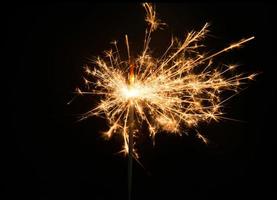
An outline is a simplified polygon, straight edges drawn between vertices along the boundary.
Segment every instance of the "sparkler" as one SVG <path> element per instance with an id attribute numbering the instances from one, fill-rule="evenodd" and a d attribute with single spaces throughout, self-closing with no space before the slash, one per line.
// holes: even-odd
<path id="1" fill-rule="evenodd" d="M 222 110 L 223 104 L 233 96 L 223 100 L 221 93 L 225 91 L 233 91 L 236 95 L 242 85 L 248 82 L 246 81 L 254 78 L 256 74 L 247 75 L 243 73 L 235 74 L 234 71 L 237 65 L 225 65 L 221 67 L 215 67 L 213 60 L 218 55 L 239 47 L 255 38 L 253 37 L 243 39 L 217 52 L 210 54 L 206 53 L 202 53 L 203 46 L 200 42 L 207 36 L 209 24 L 206 23 L 201 30 L 189 32 L 182 41 L 173 38 L 163 54 L 157 58 L 151 55 L 150 44 L 152 33 L 166 25 L 158 19 L 153 5 L 149 3 L 144 3 L 143 6 L 146 12 L 146 16 L 145 20 L 148 25 L 145 32 L 145 37 L 142 52 L 137 56 L 133 58 L 130 54 L 130 48 L 127 34 L 125 37 L 126 51 L 124 55 L 118 48 L 116 41 L 112 43 L 114 47 L 110 50 L 105 52 L 105 57 L 98 57 L 92 61 L 92 65 L 85 65 L 85 78 L 86 90 L 77 89 L 77 94 L 98 95 L 102 97 L 98 105 L 81 116 L 81 120 L 94 116 L 104 116 L 110 126 L 108 130 L 102 134 L 109 139 L 115 132 L 121 135 L 124 141 L 122 151 L 125 155 L 129 154 L 129 171 L 132 167 L 132 158 L 138 160 L 139 156 L 137 150 L 135 141 L 140 136 L 139 127 L 143 125 L 147 126 L 150 135 L 154 142 L 155 136 L 159 130 L 175 134 L 180 134 L 183 127 L 196 129 L 200 122 L 218 121 L 225 118 Z M 196 136 L 207 144 L 208 140 L 196 130 Z"/>

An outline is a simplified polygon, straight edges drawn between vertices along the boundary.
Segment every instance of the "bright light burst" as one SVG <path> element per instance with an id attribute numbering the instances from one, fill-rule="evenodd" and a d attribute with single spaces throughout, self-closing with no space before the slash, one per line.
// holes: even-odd
<path id="1" fill-rule="evenodd" d="M 205 37 L 208 32 L 208 24 L 205 24 L 203 28 L 199 31 L 192 31 L 188 33 L 183 41 L 172 39 L 170 44 L 161 57 L 157 58 L 152 56 L 150 48 L 151 34 L 166 24 L 157 19 L 155 10 L 152 4 L 144 3 L 143 6 L 146 11 L 146 16 L 145 20 L 148 24 L 146 29 L 144 43 L 142 52 L 136 57 L 131 57 L 130 54 L 128 35 L 125 36 L 126 50 L 122 51 L 118 50 L 117 41 L 113 42 L 114 48 L 105 52 L 105 57 L 99 57 L 93 61 L 92 66 L 85 65 L 85 78 L 86 90 L 82 91 L 77 88 L 77 94 L 100 95 L 101 99 L 98 105 L 86 113 L 82 115 L 81 120 L 93 116 L 104 116 L 107 120 L 110 126 L 104 135 L 109 138 L 116 132 L 122 135 L 124 142 L 122 153 L 129 153 L 129 134 L 131 130 L 134 135 L 134 139 L 140 136 L 139 128 L 143 125 L 147 126 L 150 135 L 154 140 L 155 136 L 159 130 L 171 133 L 181 134 L 181 127 L 197 128 L 200 122 L 209 122 L 212 120 L 217 121 L 223 117 L 222 107 L 224 103 L 234 95 L 226 99 L 222 99 L 222 92 L 227 91 L 233 91 L 236 95 L 240 85 L 244 84 L 247 79 L 253 79 L 256 74 L 247 75 L 243 74 L 235 74 L 233 70 L 238 66 L 234 65 L 226 65 L 218 67 L 214 67 L 213 58 L 218 55 L 238 47 L 255 38 L 251 37 L 230 45 L 222 50 L 211 54 L 206 53 L 202 53 L 203 45 L 199 44 Z M 207 139 L 196 130 L 196 136 L 207 144 Z M 134 151 L 133 157 L 137 158 L 138 154 Z M 135 123 L 135 126 L 129 125 Z M 125 51 L 124 55 L 120 54 Z"/>

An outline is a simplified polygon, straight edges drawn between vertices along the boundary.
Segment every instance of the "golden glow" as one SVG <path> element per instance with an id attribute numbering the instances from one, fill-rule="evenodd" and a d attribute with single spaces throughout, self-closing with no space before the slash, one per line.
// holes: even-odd
<path id="1" fill-rule="evenodd" d="M 200 43 L 205 37 L 208 31 L 208 24 L 205 24 L 201 30 L 189 32 L 182 41 L 176 39 L 172 39 L 168 47 L 160 57 L 153 57 L 150 47 L 151 35 L 157 28 L 165 24 L 157 19 L 155 10 L 152 5 L 148 3 L 143 4 L 146 11 L 146 21 L 148 24 L 145 34 L 143 49 L 141 53 L 135 57 L 131 57 L 128 36 L 125 36 L 125 40 L 127 51 L 124 55 L 117 47 L 117 42 L 113 42 L 114 49 L 106 52 L 106 58 L 99 57 L 93 61 L 91 66 L 86 66 L 85 69 L 86 76 L 85 83 L 87 87 L 85 91 L 77 90 L 77 93 L 82 94 L 100 95 L 102 97 L 98 105 L 93 109 L 82 115 L 82 119 L 94 116 L 104 116 L 111 127 L 103 134 L 109 138 L 115 133 L 121 134 L 124 141 L 123 148 L 123 152 L 128 153 L 128 133 L 130 129 L 128 119 L 131 106 L 134 113 L 134 119 L 137 124 L 134 139 L 140 135 L 139 129 L 141 124 L 145 124 L 148 128 L 150 136 L 154 139 L 157 132 L 161 130 L 171 133 L 175 133 L 180 134 L 181 127 L 191 127 L 196 128 L 201 121 L 207 123 L 212 120 L 217 121 L 223 117 L 222 107 L 225 102 L 233 96 L 226 99 L 222 99 L 221 93 L 225 91 L 232 91 L 236 94 L 240 85 L 244 84 L 246 80 L 253 79 L 255 74 L 248 75 L 240 74 L 235 74 L 236 65 L 232 65 L 214 66 L 213 59 L 218 55 L 235 48 L 241 47 L 244 43 L 255 38 L 251 37 L 239 41 L 230 45 L 222 50 L 211 54 L 203 52 L 203 47 Z M 205 143 L 209 141 L 196 130 L 196 136 Z"/>

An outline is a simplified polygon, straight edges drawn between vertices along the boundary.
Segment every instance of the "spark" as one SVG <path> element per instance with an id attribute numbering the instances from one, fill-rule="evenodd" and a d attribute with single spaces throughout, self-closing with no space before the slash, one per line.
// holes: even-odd
<path id="1" fill-rule="evenodd" d="M 104 116 L 109 124 L 109 129 L 103 133 L 108 139 L 117 133 L 121 135 L 123 139 L 123 145 L 122 150 L 126 155 L 129 151 L 129 141 L 128 132 L 134 131 L 134 146 L 136 145 L 135 141 L 140 135 L 139 128 L 143 125 L 147 126 L 149 134 L 154 142 L 156 133 L 163 131 L 174 134 L 180 134 L 182 128 L 192 128 L 196 130 L 196 136 L 206 144 L 209 140 L 197 131 L 198 124 L 202 122 L 218 121 L 221 119 L 226 119 L 222 110 L 223 104 L 233 96 L 223 100 L 222 92 L 231 91 L 236 95 L 239 90 L 241 85 L 246 84 L 246 80 L 253 80 L 256 74 L 247 75 L 233 73 L 238 65 L 224 65 L 220 67 L 216 66 L 213 62 L 214 58 L 219 55 L 226 52 L 240 47 L 247 42 L 254 39 L 254 36 L 241 40 L 226 47 L 219 51 L 210 54 L 203 52 L 203 46 L 201 43 L 208 33 L 209 24 L 207 22 L 200 31 L 190 31 L 183 40 L 172 39 L 170 44 L 163 54 L 158 58 L 153 56 L 150 48 L 150 44 L 152 33 L 165 25 L 157 16 L 156 12 L 152 4 L 148 3 L 143 3 L 146 12 L 146 16 L 145 20 L 148 25 L 145 32 L 145 37 L 142 51 L 136 57 L 132 57 L 130 49 L 128 35 L 125 36 L 126 52 L 124 55 L 120 54 L 124 51 L 119 51 L 116 40 L 112 43 L 114 47 L 112 50 L 106 51 L 104 57 L 99 57 L 92 61 L 93 64 L 84 66 L 85 76 L 84 81 L 86 86 L 84 91 L 78 88 L 77 93 L 83 95 L 100 95 L 102 100 L 92 109 L 82 115 L 80 119 L 84 119 L 94 116 Z M 134 147 L 132 156 L 136 158 L 139 156 Z M 130 122 L 130 114 L 132 117 L 134 122 Z M 135 127 L 135 131 L 131 130 Z"/>

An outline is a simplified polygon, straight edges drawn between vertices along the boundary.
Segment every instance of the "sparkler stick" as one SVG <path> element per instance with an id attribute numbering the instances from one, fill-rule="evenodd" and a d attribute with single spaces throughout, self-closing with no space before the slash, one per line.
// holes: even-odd
<path id="1" fill-rule="evenodd" d="M 134 128 L 135 124 L 134 115 L 134 104 L 133 99 L 129 99 L 130 106 L 129 113 L 129 129 L 128 148 L 128 199 L 131 200 L 132 190 L 132 178 L 133 160 L 133 144 L 134 144 L 133 140 Z M 127 51 L 130 70 L 129 75 L 129 89 L 132 89 L 133 85 L 134 87 L 135 77 L 135 67 L 131 60 L 130 52 L 130 48 L 129 44 L 128 35 L 125 35 L 125 39 Z"/>
<path id="2" fill-rule="evenodd" d="M 128 199 L 131 200 L 132 188 L 132 177 L 133 159 L 133 139 L 134 121 L 134 108 L 132 105 L 130 108 L 129 122 L 130 123 L 129 138 L 129 143 L 128 150 L 129 148 L 128 157 Z"/>
<path id="3" fill-rule="evenodd" d="M 205 24 L 200 31 L 192 31 L 188 33 L 183 41 L 172 39 L 169 46 L 159 59 L 152 56 L 150 48 L 151 34 L 165 24 L 157 18 L 155 10 L 152 4 L 144 2 L 143 6 L 146 11 L 146 16 L 145 20 L 148 25 L 145 32 L 145 36 L 142 53 L 132 58 L 130 51 L 128 36 L 125 34 L 125 41 L 127 49 L 127 56 L 122 56 L 117 46 L 117 42 L 113 42 L 115 50 L 105 51 L 106 59 L 99 57 L 92 62 L 93 66 L 85 66 L 86 79 L 84 79 L 87 87 L 86 91 L 77 90 L 77 94 L 86 95 L 100 95 L 102 98 L 99 104 L 94 108 L 81 116 L 81 120 L 94 116 L 105 116 L 110 126 L 108 131 L 104 132 L 105 137 L 110 138 L 113 134 L 118 133 L 122 136 L 124 143 L 122 152 L 128 155 L 128 190 L 129 199 L 131 198 L 132 180 L 132 171 L 133 159 L 138 160 L 139 156 L 136 150 L 135 140 L 139 135 L 134 123 L 147 125 L 150 136 L 154 139 L 159 130 L 175 134 L 180 134 L 182 127 L 194 128 L 196 137 L 206 143 L 209 141 L 196 129 L 200 122 L 218 121 L 221 119 L 227 119 L 222 111 L 223 104 L 233 96 L 223 99 L 221 93 L 225 91 L 231 91 L 237 93 L 241 85 L 246 84 L 246 80 L 253 80 L 256 74 L 247 75 L 233 73 L 237 65 L 225 65 L 220 68 L 214 66 L 213 59 L 221 54 L 233 49 L 237 48 L 254 39 L 254 36 L 239 41 L 230 45 L 212 54 L 202 53 L 202 46 L 200 43 L 205 37 L 208 31 L 208 24 Z"/>
<path id="4" fill-rule="evenodd" d="M 129 125 L 130 127 L 129 132 L 128 157 L 128 199 L 131 200 L 132 190 L 132 177 L 133 159 L 133 140 L 134 122 L 134 108 L 133 101 L 134 100 L 130 99 L 130 105 L 131 103 L 129 114 Z M 131 63 L 130 50 L 129 44 L 128 37 L 129 36 L 125 35 L 127 51 L 128 53 L 128 58 L 130 66 L 129 81 L 129 87 L 132 88 L 134 84 L 135 77 L 134 70 L 134 65 Z"/>

